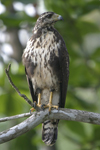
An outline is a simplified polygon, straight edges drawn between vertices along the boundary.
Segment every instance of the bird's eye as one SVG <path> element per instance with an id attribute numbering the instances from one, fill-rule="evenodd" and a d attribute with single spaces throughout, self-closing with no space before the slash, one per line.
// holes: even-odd
<path id="1" fill-rule="evenodd" d="M 52 16 L 52 14 L 47 15 L 48 18 L 51 18 Z"/>

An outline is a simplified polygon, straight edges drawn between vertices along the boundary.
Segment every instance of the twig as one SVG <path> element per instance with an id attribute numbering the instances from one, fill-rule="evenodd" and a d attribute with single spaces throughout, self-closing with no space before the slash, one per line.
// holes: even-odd
<path id="1" fill-rule="evenodd" d="M 35 112 L 27 119 L 21 123 L 13 127 L 12 127 L 9 129 L 0 133 L 0 144 L 6 142 L 15 138 L 27 132 L 33 128 L 34 128 L 41 123 L 48 119 L 60 119 L 64 120 L 77 121 L 87 123 L 95 124 L 100 125 L 100 114 L 95 113 L 91 112 L 84 111 L 71 109 L 61 108 L 58 110 L 52 110 L 49 116 L 48 113 L 48 109 L 44 110 L 46 111 Z"/>
<path id="2" fill-rule="evenodd" d="M 16 86 L 15 86 L 10 77 L 9 72 L 11 65 L 10 63 L 8 66 L 9 67 L 5 69 L 6 74 L 10 83 L 12 86 L 16 91 L 19 95 L 19 96 L 23 97 L 26 102 L 33 107 L 34 106 L 32 102 L 28 99 L 26 95 L 20 93 L 20 92 Z"/>
<path id="3" fill-rule="evenodd" d="M 13 116 L 8 117 L 0 118 L 0 122 L 3 122 L 11 120 L 17 119 L 25 117 L 28 117 L 32 115 L 31 113 L 23 113 L 25 114 L 20 114 Z"/>

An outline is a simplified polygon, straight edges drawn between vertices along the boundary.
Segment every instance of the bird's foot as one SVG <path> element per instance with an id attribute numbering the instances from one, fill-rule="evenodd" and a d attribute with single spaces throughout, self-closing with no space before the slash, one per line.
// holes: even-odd
<path id="1" fill-rule="evenodd" d="M 38 105 L 36 101 L 35 100 L 33 104 L 34 106 L 34 107 L 30 109 L 30 113 L 34 111 L 34 110 L 39 111 L 40 110 L 44 110 L 45 106 L 44 104 L 40 104 L 40 102 Z"/>
<path id="2" fill-rule="evenodd" d="M 50 113 L 52 108 L 58 109 L 60 107 L 56 105 L 52 105 L 51 103 L 48 103 L 48 104 L 43 107 L 45 108 L 49 108 L 49 113 Z"/>
<path id="3" fill-rule="evenodd" d="M 58 109 L 59 107 L 57 105 L 53 105 L 52 102 L 53 95 L 53 91 L 51 91 L 50 94 L 49 103 L 43 107 L 45 108 L 49 108 L 49 113 L 50 113 L 52 108 Z"/>
<path id="4" fill-rule="evenodd" d="M 30 115 L 35 109 L 33 107 L 30 109 Z"/>
<path id="5" fill-rule="evenodd" d="M 34 101 L 33 106 L 30 110 L 30 113 L 34 111 L 35 109 L 36 111 L 36 101 Z"/>

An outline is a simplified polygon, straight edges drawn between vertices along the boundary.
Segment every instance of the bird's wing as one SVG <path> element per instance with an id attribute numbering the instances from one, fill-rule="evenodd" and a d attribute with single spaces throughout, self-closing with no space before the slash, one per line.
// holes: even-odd
<path id="1" fill-rule="evenodd" d="M 25 67 L 25 71 L 27 79 L 28 84 L 29 86 L 29 88 L 33 102 L 36 101 L 37 103 L 37 96 L 35 92 L 34 91 L 33 85 L 31 79 L 31 78 L 28 73 L 29 69 L 29 66 L 27 70 L 27 67 Z"/>
<path id="2" fill-rule="evenodd" d="M 59 55 L 60 69 L 60 77 L 61 81 L 60 86 L 60 101 L 59 106 L 63 108 L 65 104 L 66 97 L 68 84 L 69 74 L 69 55 L 66 48 L 65 44 L 62 44 L 61 48 L 59 50 Z"/>

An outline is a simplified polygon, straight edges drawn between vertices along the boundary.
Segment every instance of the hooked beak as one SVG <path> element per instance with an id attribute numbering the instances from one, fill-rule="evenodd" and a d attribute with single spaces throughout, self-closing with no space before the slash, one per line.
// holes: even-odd
<path id="1" fill-rule="evenodd" d="M 63 20 L 63 17 L 61 15 L 55 14 L 52 16 L 52 18 L 54 21 Z"/>
<path id="2" fill-rule="evenodd" d="M 63 20 L 63 18 L 60 14 L 58 17 L 58 20 Z"/>

